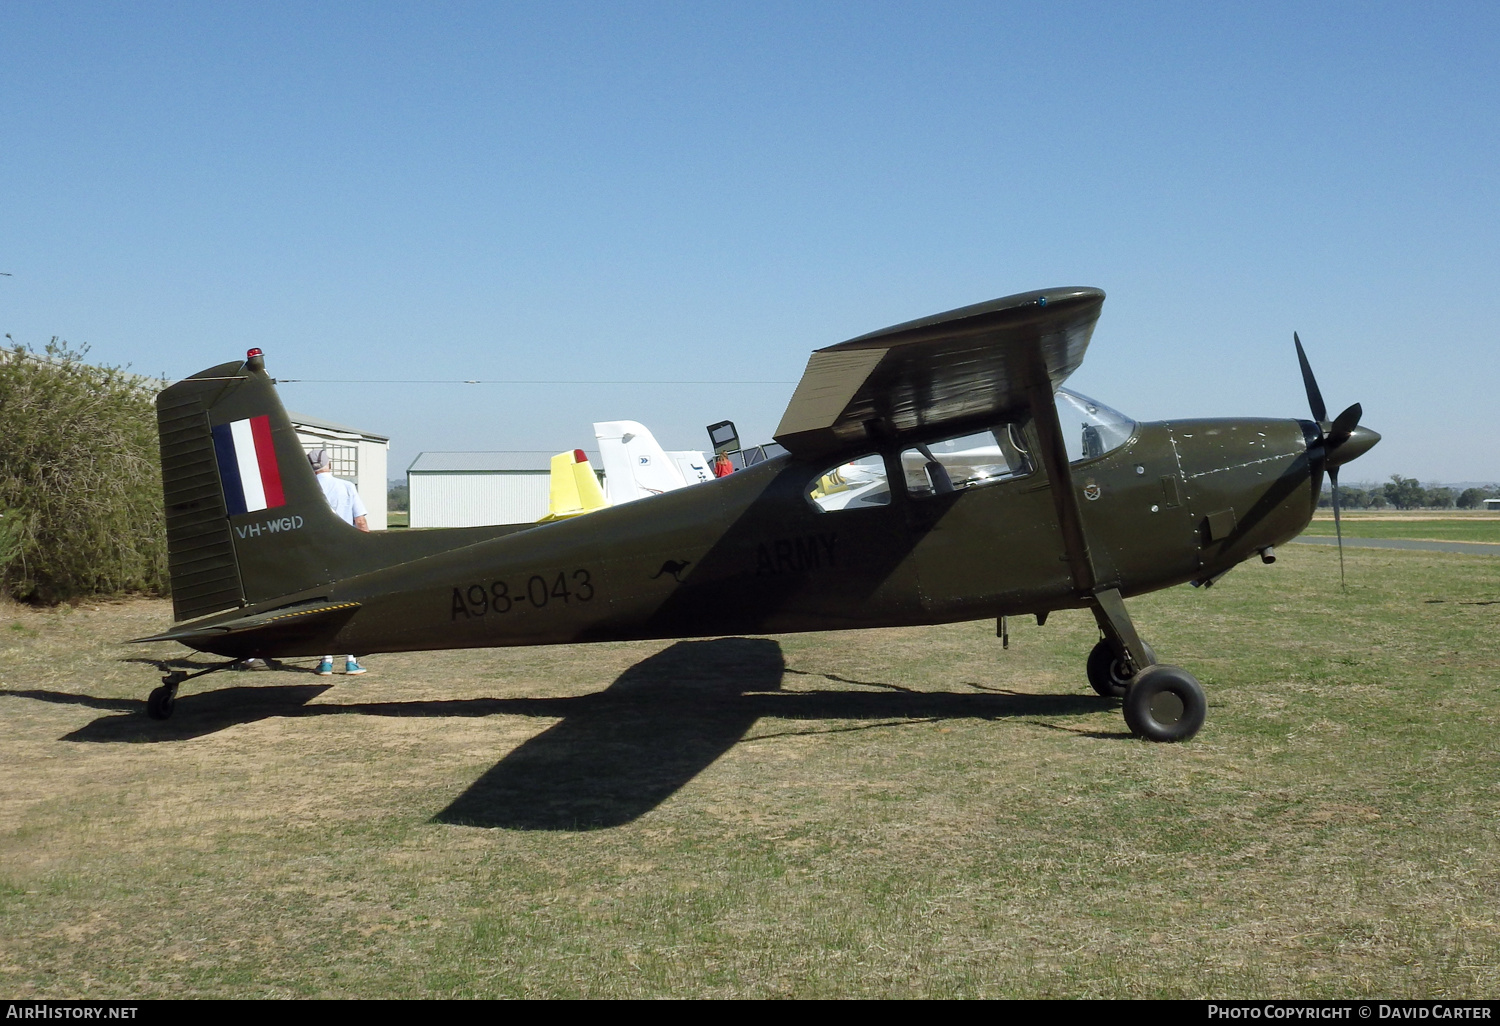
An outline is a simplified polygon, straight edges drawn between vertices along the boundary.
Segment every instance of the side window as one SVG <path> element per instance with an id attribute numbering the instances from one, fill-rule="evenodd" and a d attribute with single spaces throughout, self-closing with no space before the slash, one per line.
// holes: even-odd
<path id="1" fill-rule="evenodd" d="M 864 507 L 889 505 L 891 498 L 890 488 L 883 460 L 879 454 L 871 454 L 828 469 L 813 480 L 806 494 L 809 500 L 821 511 L 837 511 Z"/>
<path id="2" fill-rule="evenodd" d="M 1026 449 L 1024 436 L 1016 424 L 1003 424 L 992 430 L 961 436 L 906 449 L 900 455 L 905 483 L 909 494 L 918 498 L 964 490 L 1027 475 L 1032 472 L 1032 461 Z"/>

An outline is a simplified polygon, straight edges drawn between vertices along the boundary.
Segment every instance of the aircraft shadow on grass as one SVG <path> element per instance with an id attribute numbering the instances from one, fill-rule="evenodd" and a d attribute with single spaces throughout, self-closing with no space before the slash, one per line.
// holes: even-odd
<path id="1" fill-rule="evenodd" d="M 953 719 L 1050 718 L 1097 713 L 1102 701 L 1093 695 L 1026 695 L 971 685 L 977 692 L 927 692 L 787 668 L 778 642 L 766 639 L 728 638 L 678 643 L 628 668 L 604 691 L 578 697 L 307 704 L 328 690 L 329 684 L 234 687 L 180 696 L 170 721 L 150 720 L 142 700 L 104 699 L 47 690 L 3 691 L 0 695 L 83 706 L 112 712 L 61 738 L 74 742 L 156 743 L 197 738 L 234 726 L 271 718 L 354 714 L 408 717 L 472 717 L 514 715 L 556 718 L 560 721 L 514 749 L 433 817 L 433 822 L 504 829 L 584 831 L 623 825 L 654 809 L 745 737 L 760 718 L 833 722 L 825 730 L 791 729 L 757 735 L 757 741 L 793 734 L 888 728 Z M 786 673 L 878 688 L 879 692 L 781 690 Z M 1092 736 L 1129 738 L 1124 732 Z"/>

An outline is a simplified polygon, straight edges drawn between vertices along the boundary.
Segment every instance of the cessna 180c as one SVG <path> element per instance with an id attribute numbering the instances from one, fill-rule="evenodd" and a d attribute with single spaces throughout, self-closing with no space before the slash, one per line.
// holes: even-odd
<path id="1" fill-rule="evenodd" d="M 157 398 L 175 627 L 145 641 L 170 640 L 233 659 L 813 631 L 966 621 L 1014 616 L 1088 607 L 1102 634 L 1086 663 L 1088 680 L 1101 695 L 1119 697 L 1131 731 L 1158 742 L 1189 739 L 1203 723 L 1207 703 L 1199 683 L 1185 670 L 1159 662 L 1133 626 L 1124 599 L 1184 582 L 1209 583 L 1256 554 L 1266 561 L 1309 523 L 1326 473 L 1368 450 L 1380 436 L 1359 424 L 1358 403 L 1330 422 L 1301 346 L 1296 344 L 1314 419 L 1224 419 L 1139 423 L 1059 386 L 1082 362 L 1103 302 L 1101 290 L 1074 287 L 1014 295 L 887 328 L 813 353 L 774 437 L 787 452 L 726 476 L 545 524 L 361 533 L 329 510 L 258 351 L 170 385 Z M 165 719 L 187 674 L 176 671 L 150 695 L 149 714 Z"/>

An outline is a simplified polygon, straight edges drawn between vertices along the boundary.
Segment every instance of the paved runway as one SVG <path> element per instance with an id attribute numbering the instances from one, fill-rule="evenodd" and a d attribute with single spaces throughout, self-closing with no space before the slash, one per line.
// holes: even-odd
<path id="1" fill-rule="evenodd" d="M 1388 539 L 1350 538 L 1344 540 L 1345 547 L 1360 547 L 1450 552 L 1496 556 L 1500 558 L 1500 544 L 1486 543 L 1405 540 L 1401 539 Z M 1293 540 L 1298 544 L 1337 545 L 1337 539 L 1333 537 L 1314 536 L 1303 536 Z"/>

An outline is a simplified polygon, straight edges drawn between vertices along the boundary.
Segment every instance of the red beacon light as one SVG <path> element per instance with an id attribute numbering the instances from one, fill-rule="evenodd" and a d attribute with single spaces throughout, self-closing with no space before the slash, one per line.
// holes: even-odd
<path id="1" fill-rule="evenodd" d="M 264 367 L 263 351 L 259 348 L 252 348 L 247 351 L 246 362 L 246 366 L 253 371 L 262 371 Z"/>
<path id="2" fill-rule="evenodd" d="M 583 450 L 579 449 L 575 449 L 573 454 L 575 463 L 583 463 L 587 462 L 587 457 Z"/>
<path id="3" fill-rule="evenodd" d="M 247 360 L 258 358 L 263 356 L 263 351 L 259 348 L 250 348 L 247 353 Z"/>

